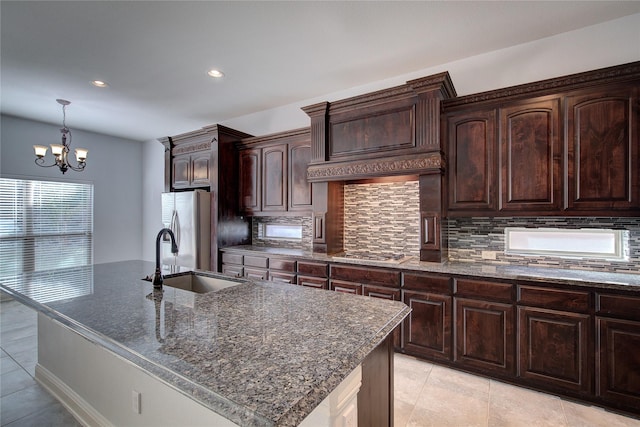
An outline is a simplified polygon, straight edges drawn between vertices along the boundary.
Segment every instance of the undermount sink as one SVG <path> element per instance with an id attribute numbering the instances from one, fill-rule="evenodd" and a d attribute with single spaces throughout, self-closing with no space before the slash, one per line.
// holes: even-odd
<path id="1" fill-rule="evenodd" d="M 187 273 L 182 273 L 164 276 L 163 281 L 163 286 L 167 286 L 189 291 L 196 293 L 205 293 L 219 291 L 226 288 L 236 286 L 242 283 L 241 281 L 228 280 L 194 272 Z"/>

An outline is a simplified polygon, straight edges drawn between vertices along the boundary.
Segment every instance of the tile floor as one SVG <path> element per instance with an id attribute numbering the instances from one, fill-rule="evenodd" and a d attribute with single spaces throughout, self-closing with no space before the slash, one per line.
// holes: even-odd
<path id="1" fill-rule="evenodd" d="M 496 426 L 611 427 L 640 427 L 640 420 L 621 416 L 598 408 L 574 403 L 549 395 L 528 390 L 438 366 L 404 355 L 395 355 L 395 427 L 401 427 Z M 72 416 L 33 379 L 37 357 L 37 336 L 36 313 L 29 308 L 15 301 L 0 302 L 0 346 L 1 350 L 0 367 L 0 425 L 9 427 L 44 426 L 55 427 L 80 426 Z"/>

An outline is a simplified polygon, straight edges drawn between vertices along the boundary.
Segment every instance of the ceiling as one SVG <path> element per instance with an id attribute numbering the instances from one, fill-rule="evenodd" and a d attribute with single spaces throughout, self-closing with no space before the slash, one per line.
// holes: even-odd
<path id="1" fill-rule="evenodd" d="M 0 1 L 1 113 L 60 125 L 63 113 L 55 100 L 60 97 L 72 101 L 67 110 L 67 126 L 137 140 L 148 140 L 193 130 L 216 123 L 358 86 L 630 15 L 640 12 L 640 1 L 470 1 L 312 2 L 116 1 Z M 216 81 L 206 74 L 210 68 L 220 68 L 226 76 Z M 107 81 L 110 86 L 100 89 L 89 84 L 96 79 Z"/>

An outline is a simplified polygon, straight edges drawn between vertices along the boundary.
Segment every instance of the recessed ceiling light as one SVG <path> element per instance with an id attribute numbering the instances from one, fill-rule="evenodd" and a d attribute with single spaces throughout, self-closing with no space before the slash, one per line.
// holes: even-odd
<path id="1" fill-rule="evenodd" d="M 108 86 L 109 85 L 105 82 L 100 80 L 95 80 L 91 82 L 94 86 L 103 88 Z"/>
<path id="2" fill-rule="evenodd" d="M 215 78 L 221 78 L 225 75 L 224 74 L 222 71 L 215 69 L 210 69 L 207 74 L 212 77 Z"/>

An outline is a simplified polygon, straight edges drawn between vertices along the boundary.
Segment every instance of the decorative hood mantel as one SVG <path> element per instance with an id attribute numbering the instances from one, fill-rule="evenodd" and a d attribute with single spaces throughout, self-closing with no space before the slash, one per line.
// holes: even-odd
<path id="1" fill-rule="evenodd" d="M 440 146 L 440 121 L 441 101 L 457 96 L 448 72 L 410 81 L 403 85 L 331 103 L 325 102 L 302 108 L 311 118 L 312 158 L 307 171 L 308 181 L 317 182 L 408 175 L 440 174 L 446 169 Z"/>

